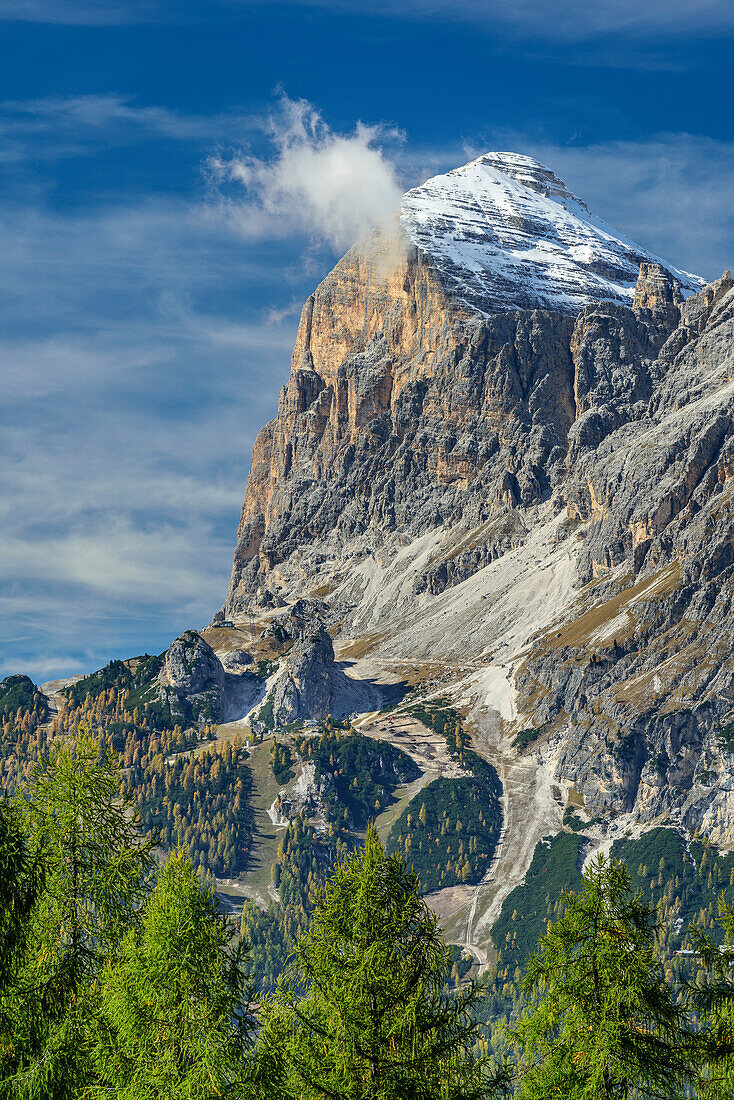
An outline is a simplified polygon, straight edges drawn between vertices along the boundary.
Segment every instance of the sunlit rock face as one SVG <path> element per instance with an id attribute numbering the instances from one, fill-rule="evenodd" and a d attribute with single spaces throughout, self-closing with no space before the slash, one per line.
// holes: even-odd
<path id="1" fill-rule="evenodd" d="M 184 721 L 219 721 L 223 715 L 225 676 L 224 668 L 211 647 L 195 630 L 188 630 L 172 642 L 165 654 L 163 666 L 159 675 L 157 693 L 160 701 L 166 704 L 173 717 L 179 717 Z"/>
<path id="2" fill-rule="evenodd" d="M 506 747 L 516 730 L 543 726 L 537 752 L 599 812 L 626 812 L 642 821 L 672 819 L 692 829 L 705 824 L 721 843 L 734 843 L 734 762 L 723 736 L 734 701 L 732 472 L 734 468 L 734 291 L 729 273 L 710 285 L 656 258 L 601 223 L 549 170 L 526 157 L 493 153 L 407 193 L 395 225 L 349 251 L 304 306 L 288 381 L 281 392 L 277 415 L 257 436 L 224 614 L 234 619 L 257 616 L 304 596 L 324 600 L 334 640 L 362 639 L 377 663 L 424 662 L 452 673 L 481 718 L 493 715 L 492 738 Z"/>

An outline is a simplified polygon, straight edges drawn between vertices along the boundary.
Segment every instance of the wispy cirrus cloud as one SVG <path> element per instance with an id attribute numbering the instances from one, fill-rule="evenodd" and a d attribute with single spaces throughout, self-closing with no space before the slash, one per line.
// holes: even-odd
<path id="1" fill-rule="evenodd" d="M 260 132 L 264 124 L 263 116 L 235 110 L 214 115 L 199 115 L 181 112 L 157 105 L 140 104 L 133 96 L 110 93 L 73 96 L 55 96 L 29 100 L 7 101 L 0 104 L 0 164 L 27 161 L 46 162 L 132 144 L 148 140 L 159 140 L 210 149 L 218 143 L 230 141 L 234 135 Z"/>
<path id="2" fill-rule="evenodd" d="M 274 412 L 278 390 L 286 378 L 296 318 L 270 319 L 266 314 L 279 286 L 289 298 L 294 292 L 286 255 L 260 264 L 200 202 L 152 196 L 143 204 L 108 203 L 96 210 L 19 209 L 0 201 L 0 217 L 5 245 L 0 270 L 0 352 L 4 397 L 0 410 L 0 506 L 4 535 L 0 543 L 0 618 L 13 628 L 2 632 L 5 671 L 23 671 L 26 657 L 49 654 L 44 673 L 66 673 L 99 667 L 110 656 L 163 647 L 180 629 L 207 622 L 225 592 L 252 443 L 259 428 Z"/>
<path id="3" fill-rule="evenodd" d="M 700 35 L 734 28 L 734 12 L 729 0 L 670 0 L 599 0 L 595 4 L 583 0 L 417 0 L 371 0 L 361 13 L 374 16 L 471 23 L 478 27 L 495 31 L 500 27 L 530 37 L 574 41 L 610 34 L 630 36 L 649 32 L 676 35 L 693 32 Z M 263 0 L 0 0 L 0 19 L 65 24 L 98 25 L 192 21 L 213 21 L 247 14 L 248 8 L 263 8 Z M 354 13 L 353 0 L 264 0 L 272 8 L 319 8 L 339 13 Z"/>
<path id="4" fill-rule="evenodd" d="M 171 5 L 169 0 L 0 0 L 0 20 L 31 22 L 67 25 L 100 26 L 132 23 L 169 21 L 171 17 Z"/>
<path id="5" fill-rule="evenodd" d="M 687 0 L 603 0 L 593 3 L 584 0 L 454 0 L 374 0 L 370 7 L 373 14 L 385 14 L 424 19 L 445 19 L 453 21 L 468 21 L 480 26 L 497 28 L 498 22 L 507 28 L 533 36 L 578 41 L 588 37 L 606 34 L 632 34 L 651 31 L 676 34 L 694 30 L 698 33 L 734 28 L 734 12 L 728 0 L 699 0 L 694 4 Z M 331 8 L 346 11 L 350 0 L 301 0 L 310 6 Z M 238 0 L 246 5 L 249 0 Z"/>
<path id="6" fill-rule="evenodd" d="M 4 399 L 0 412 L 0 513 L 6 535 L 0 543 L 0 614 L 13 625 L 13 637 L 4 641 L 17 669 L 30 656 L 57 648 L 64 673 L 75 641 L 78 661 L 99 665 L 108 655 L 164 646 L 179 629 L 207 621 L 224 596 L 251 449 L 257 431 L 274 412 L 279 388 L 286 379 L 300 303 L 335 253 L 315 257 L 310 223 L 287 217 L 284 166 L 293 168 L 292 202 L 310 193 L 322 240 L 345 241 L 389 202 L 397 203 L 400 194 L 393 168 L 376 146 L 377 129 L 358 127 L 352 135 L 334 135 L 310 109 L 293 107 L 286 130 L 269 115 L 247 119 L 231 114 L 202 119 L 108 95 L 13 102 L 0 111 L 0 135 L 22 134 L 32 157 L 42 144 L 49 174 L 57 172 L 48 145 L 60 156 L 77 146 L 89 156 L 103 155 L 112 144 L 163 137 L 186 144 L 190 158 L 189 194 L 94 194 L 94 202 L 49 203 L 45 189 L 28 188 L 18 173 L 0 194 L 0 229 L 4 244 L 0 270 L 0 359 L 3 365 Z M 238 148 L 244 140 L 275 151 L 280 160 L 279 209 L 269 206 L 258 234 L 246 241 L 233 228 L 233 207 L 203 184 L 201 151 L 218 143 Z M 258 175 L 260 204 L 271 165 L 252 156 L 247 163 Z M 331 188 L 322 208 L 316 192 L 331 176 Z M 377 197 L 358 194 L 377 174 Z"/>

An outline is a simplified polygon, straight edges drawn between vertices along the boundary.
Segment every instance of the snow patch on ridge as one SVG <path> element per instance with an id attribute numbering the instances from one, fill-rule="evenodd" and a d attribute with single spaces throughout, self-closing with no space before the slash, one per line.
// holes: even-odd
<path id="1" fill-rule="evenodd" d="M 410 241 L 432 260 L 446 286 L 468 306 L 486 315 L 499 310 L 543 308 L 572 313 L 597 300 L 610 299 L 631 305 L 641 262 L 660 262 L 680 283 L 684 296 L 698 292 L 706 281 L 674 267 L 642 248 L 592 214 L 552 171 L 533 159 L 519 154 L 491 152 L 464 166 L 432 179 L 407 193 L 401 203 L 400 222 Z"/>

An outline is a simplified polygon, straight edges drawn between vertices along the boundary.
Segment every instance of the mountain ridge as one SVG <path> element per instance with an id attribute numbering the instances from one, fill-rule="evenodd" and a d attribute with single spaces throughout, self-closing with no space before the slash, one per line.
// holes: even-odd
<path id="1" fill-rule="evenodd" d="M 721 846 L 734 846 L 734 759 L 721 732 L 731 720 L 734 686 L 730 641 L 734 629 L 732 509 L 734 290 L 730 273 L 694 293 L 656 260 L 642 257 L 636 278 L 619 301 L 606 296 L 567 309 L 476 309 L 423 249 L 377 234 L 341 259 L 306 303 L 279 411 L 255 442 L 227 602 L 215 620 L 248 630 L 277 618 L 298 597 L 319 597 L 337 653 L 356 679 L 408 681 L 449 699 L 467 717 L 476 751 L 496 765 L 505 790 L 507 830 L 496 875 L 470 898 L 475 946 L 497 915 L 503 898 L 521 879 L 541 836 L 561 829 L 567 799 L 581 798 L 593 844 L 607 846 L 627 829 L 643 831 L 664 822 L 691 835 L 699 829 Z"/>

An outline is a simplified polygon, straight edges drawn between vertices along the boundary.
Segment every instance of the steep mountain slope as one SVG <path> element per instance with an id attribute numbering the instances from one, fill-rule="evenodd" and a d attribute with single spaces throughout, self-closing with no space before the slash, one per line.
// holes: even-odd
<path id="1" fill-rule="evenodd" d="M 597 820 L 593 835 L 605 845 L 622 827 L 645 828 L 665 820 L 688 831 L 702 829 L 718 844 L 734 846 L 733 617 L 734 290 L 729 272 L 712 285 L 665 265 L 603 225 L 542 164 L 508 154 L 491 154 L 407 194 L 394 236 L 376 235 L 346 254 L 306 303 L 277 417 L 262 429 L 255 444 L 227 601 L 216 619 L 250 632 L 298 597 L 319 596 L 339 657 L 360 656 L 352 675 L 431 680 L 471 717 L 475 747 L 495 763 L 505 786 L 507 833 L 495 880 L 470 901 L 480 932 L 497 916 L 502 897 L 522 876 L 541 834 L 559 828 L 570 790 Z"/>
<path id="2" fill-rule="evenodd" d="M 404 195 L 399 220 L 410 242 L 431 259 L 449 293 L 485 314 L 507 309 L 544 308 L 574 314 L 584 305 L 601 298 L 630 304 L 641 263 L 660 260 L 616 232 L 598 218 L 550 170 L 529 157 L 511 153 L 489 153 L 466 165 L 429 181 Z M 669 268 L 684 295 L 700 290 L 703 281 L 689 273 Z"/>

